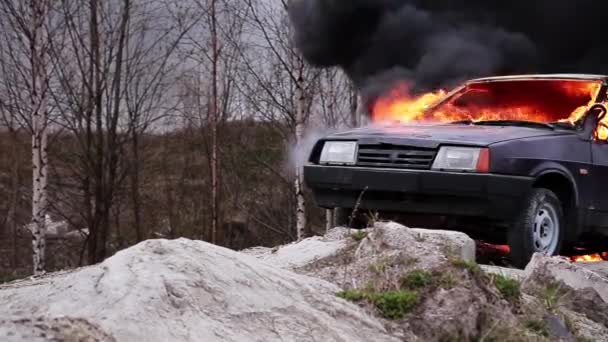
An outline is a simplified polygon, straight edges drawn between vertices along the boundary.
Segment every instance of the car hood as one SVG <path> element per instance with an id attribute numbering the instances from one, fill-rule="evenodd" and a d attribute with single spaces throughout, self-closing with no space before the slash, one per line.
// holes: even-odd
<path id="1" fill-rule="evenodd" d="M 326 138 L 326 140 L 336 139 L 341 140 L 351 139 L 358 140 L 360 144 L 387 144 L 408 145 L 435 148 L 443 144 L 454 144 L 478 146 L 487 146 L 499 142 L 534 137 L 553 136 L 575 134 L 575 131 L 513 126 L 483 126 L 452 124 L 445 124 L 417 125 L 401 125 L 371 126 L 334 134 Z"/>

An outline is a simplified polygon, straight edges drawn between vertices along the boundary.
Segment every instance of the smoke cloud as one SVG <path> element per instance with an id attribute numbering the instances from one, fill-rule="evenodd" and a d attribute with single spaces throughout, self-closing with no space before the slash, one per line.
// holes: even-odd
<path id="1" fill-rule="evenodd" d="M 369 101 L 399 80 L 413 81 L 416 91 L 425 91 L 439 87 L 448 87 L 468 78 L 506 74 L 537 72 L 565 72 L 608 73 L 608 34 L 604 33 L 608 22 L 608 1 L 592 0 L 520 0 L 498 1 L 476 0 L 293 0 L 288 10 L 295 31 L 295 43 L 306 59 L 317 67 L 342 67 Z"/>

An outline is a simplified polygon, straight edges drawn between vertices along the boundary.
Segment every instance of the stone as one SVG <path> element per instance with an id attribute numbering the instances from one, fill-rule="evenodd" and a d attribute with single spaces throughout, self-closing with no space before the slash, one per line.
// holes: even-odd
<path id="1" fill-rule="evenodd" d="M 30 317 L 44 317 L 51 320 L 66 316 L 89 322 L 119 341 L 219 341 L 316 341 L 321 337 L 325 341 L 398 341 L 387 333 L 383 325 L 356 305 L 337 297 L 340 288 L 328 282 L 295 273 L 269 264 L 247 255 L 203 242 L 180 239 L 176 240 L 149 240 L 122 251 L 100 264 L 64 273 L 60 273 L 0 286 L 0 321 L 13 322 Z M 13 326 L 4 331 L 21 331 Z"/>
<path id="2" fill-rule="evenodd" d="M 548 257 L 537 253 L 532 258 L 530 262 L 524 270 L 524 278 L 530 278 L 534 277 L 535 273 L 541 273 L 565 284 L 575 290 L 590 288 L 594 289 L 604 302 L 608 302 L 608 278 L 595 271 L 572 262 L 565 258 L 557 257 Z"/>

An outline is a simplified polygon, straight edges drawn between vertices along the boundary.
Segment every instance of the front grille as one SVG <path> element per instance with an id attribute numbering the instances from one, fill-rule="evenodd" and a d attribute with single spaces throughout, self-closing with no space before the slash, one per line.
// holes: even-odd
<path id="1" fill-rule="evenodd" d="M 435 149 L 404 146 L 390 145 L 360 145 L 358 151 L 357 166 L 393 168 L 416 169 L 430 169 L 432 165 L 436 153 Z"/>

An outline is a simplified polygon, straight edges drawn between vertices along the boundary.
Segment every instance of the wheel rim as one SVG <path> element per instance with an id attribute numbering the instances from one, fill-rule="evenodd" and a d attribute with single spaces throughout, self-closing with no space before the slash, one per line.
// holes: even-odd
<path id="1" fill-rule="evenodd" d="M 560 231 L 560 224 L 556 210 L 550 204 L 542 204 L 539 208 L 535 217 L 533 230 L 534 246 L 535 251 L 552 255 L 556 253 Z"/>

